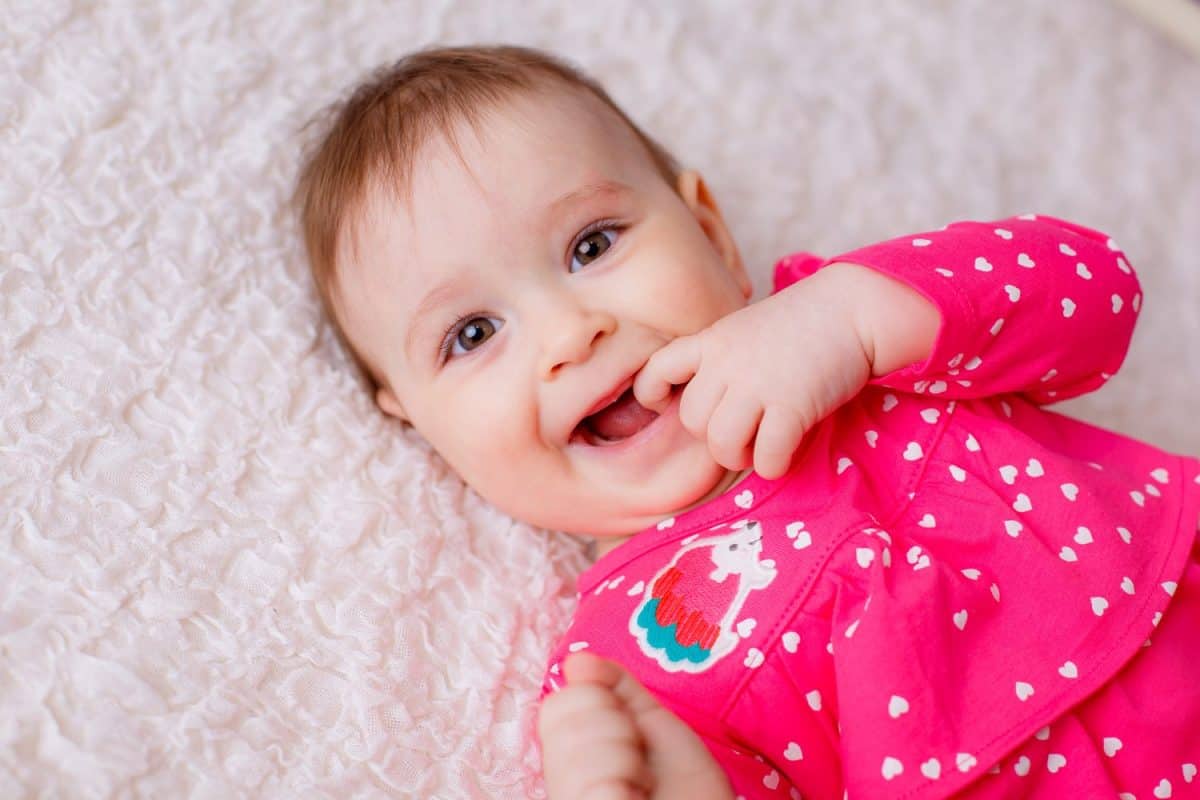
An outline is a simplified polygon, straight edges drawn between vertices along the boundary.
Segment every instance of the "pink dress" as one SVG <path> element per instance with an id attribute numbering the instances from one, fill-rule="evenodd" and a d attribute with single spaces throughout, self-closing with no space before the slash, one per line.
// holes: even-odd
<path id="1" fill-rule="evenodd" d="M 582 647 L 620 662 L 698 732 L 743 798 L 1161 798 L 1200 797 L 1200 612 L 1200 463 L 1042 408 L 1100 386 L 1119 368 L 1142 300 L 1136 277 L 1115 243 L 1102 233 L 1049 217 L 1027 215 L 990 223 L 967 222 L 866 247 L 826 261 L 801 252 L 776 265 L 775 292 L 832 261 L 858 262 L 908 283 L 938 306 L 943 321 L 930 359 L 879 379 L 808 434 L 784 476 L 772 481 L 753 473 L 719 498 L 645 530 L 600 559 L 578 579 L 579 603 L 573 623 L 551 654 L 542 695 L 562 687 L 561 661 Z"/>

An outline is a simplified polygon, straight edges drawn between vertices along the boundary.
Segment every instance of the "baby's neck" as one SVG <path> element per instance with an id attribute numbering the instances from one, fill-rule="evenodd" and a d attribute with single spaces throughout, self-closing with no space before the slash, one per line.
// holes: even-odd
<path id="1" fill-rule="evenodd" d="M 727 470 L 721 480 L 706 494 L 686 507 L 675 511 L 671 514 L 664 515 L 664 519 L 670 516 L 677 516 L 704 504 L 725 493 L 742 481 L 753 470 L 747 469 L 739 472 Z M 594 555 L 597 559 L 634 537 L 635 533 L 624 536 L 608 537 L 594 540 Z"/>

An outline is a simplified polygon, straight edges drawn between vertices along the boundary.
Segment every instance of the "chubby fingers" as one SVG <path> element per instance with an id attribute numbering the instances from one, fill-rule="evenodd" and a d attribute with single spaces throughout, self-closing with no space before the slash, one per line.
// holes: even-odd
<path id="1" fill-rule="evenodd" d="M 624 667 L 614 661 L 581 651 L 568 656 L 564 663 L 564 672 L 569 686 L 574 685 L 591 685 L 600 687 L 609 691 L 632 713 L 636 715 L 658 707 L 658 702 Z"/>
<path id="2" fill-rule="evenodd" d="M 668 404 L 671 391 L 674 386 L 688 381 L 697 371 L 700 358 L 700 338 L 696 335 L 677 337 L 654 353 L 635 377 L 632 389 L 635 398 L 639 404 L 654 411 L 661 413 Z"/>
<path id="3" fill-rule="evenodd" d="M 769 480 L 776 479 L 786 473 L 792 458 L 805 432 L 804 422 L 800 414 L 783 406 L 771 405 L 766 408 L 759 424 L 754 444 L 754 468 L 759 475 Z"/>
<path id="4" fill-rule="evenodd" d="M 730 387 L 725 392 L 718 406 L 707 422 L 707 441 L 710 452 L 717 463 L 731 470 L 739 470 L 751 464 L 756 433 L 763 410 L 761 404 Z"/>

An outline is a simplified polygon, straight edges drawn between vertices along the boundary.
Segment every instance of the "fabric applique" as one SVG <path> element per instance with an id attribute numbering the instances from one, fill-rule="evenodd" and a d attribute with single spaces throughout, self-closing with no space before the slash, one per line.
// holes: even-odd
<path id="1" fill-rule="evenodd" d="M 642 600 L 635 608 L 628 626 L 644 654 L 653 659 L 666 671 L 699 673 L 706 670 L 734 649 L 740 639 L 733 625 L 749 593 L 767 587 L 776 576 L 775 561 L 761 558 L 763 528 L 759 522 L 743 519 L 722 527 L 730 528 L 732 533 L 704 538 L 689 537 L 681 541 L 682 547 L 665 567 L 649 582 Z"/>

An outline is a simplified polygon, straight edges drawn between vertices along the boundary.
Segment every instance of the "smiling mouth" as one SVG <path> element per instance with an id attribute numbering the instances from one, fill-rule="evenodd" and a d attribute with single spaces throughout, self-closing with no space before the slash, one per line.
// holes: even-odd
<path id="1" fill-rule="evenodd" d="M 631 386 L 609 404 L 593 414 L 583 418 L 572 434 L 572 441 L 580 440 L 591 446 L 608 446 L 619 443 L 638 434 L 657 418 L 658 414 L 653 412 L 638 428 L 624 435 L 613 437 L 606 436 L 594 428 L 592 422 L 595 417 L 620 404 L 636 403 Z"/>
<path id="2" fill-rule="evenodd" d="M 659 414 L 643 407 L 637 403 L 631 386 L 609 405 L 582 419 L 573 432 L 570 439 L 571 444 L 577 442 L 597 447 L 613 446 L 635 437 L 641 433 L 658 419 Z M 635 405 L 640 416 L 635 428 L 629 429 L 620 436 L 605 435 L 593 425 L 593 419 L 604 414 L 613 408 L 622 404 L 626 406 Z M 682 387 L 676 386 L 671 393 L 672 397 L 681 391 Z"/>

